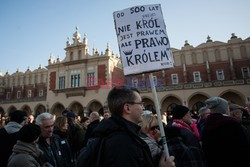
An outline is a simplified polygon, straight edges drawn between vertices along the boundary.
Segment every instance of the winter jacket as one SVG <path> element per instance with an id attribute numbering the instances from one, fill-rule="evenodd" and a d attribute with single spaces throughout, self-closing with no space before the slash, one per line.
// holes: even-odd
<path id="1" fill-rule="evenodd" d="M 208 162 L 208 167 L 243 167 L 250 166 L 250 160 L 249 162 L 250 152 L 250 147 L 248 141 L 248 136 L 247 132 L 237 120 L 228 116 L 225 116 L 219 113 L 211 113 L 207 118 L 204 127 L 202 142 L 204 152 Z"/>
<path id="2" fill-rule="evenodd" d="M 163 149 L 162 148 L 155 140 L 143 133 L 140 133 L 140 137 L 146 142 L 149 147 L 152 157 L 154 161 L 155 166 L 158 167 L 159 161 L 161 157 Z"/>
<path id="3" fill-rule="evenodd" d="M 184 128 L 180 128 L 172 126 L 169 126 L 165 128 L 165 132 L 169 151 L 169 154 L 175 157 L 175 163 L 176 167 L 206 167 L 207 165 L 203 151 L 199 143 L 197 138 L 191 131 Z"/>
<path id="4" fill-rule="evenodd" d="M 15 144 L 13 148 L 13 152 L 9 159 L 8 166 L 9 167 L 40 167 L 40 156 L 42 155 L 42 151 L 38 148 L 37 144 L 33 143 L 28 143 L 18 140 L 16 144 Z"/>
<path id="5" fill-rule="evenodd" d="M 39 139 L 38 143 L 39 147 L 44 153 L 42 156 L 42 163 L 46 163 L 47 162 L 54 166 L 55 167 L 67 167 L 72 166 L 73 160 L 69 153 L 70 153 L 70 149 L 68 143 L 63 139 L 62 139 L 58 136 L 53 134 L 51 138 L 50 137 L 51 142 L 50 146 L 46 141 L 45 138 L 41 137 Z"/>
<path id="6" fill-rule="evenodd" d="M 73 123 L 69 125 L 68 136 L 68 140 L 71 150 L 72 154 L 76 159 L 80 151 L 83 146 L 84 138 L 85 138 L 85 134 L 83 129 L 80 125 L 76 123 Z"/>
<path id="7" fill-rule="evenodd" d="M 18 134 L 20 129 L 22 126 L 19 124 L 15 122 L 9 122 L 5 127 L 5 128 L 0 129 L 0 167 L 6 167 L 8 162 L 8 160 L 10 156 L 12 153 L 13 146 L 16 144 L 18 138 Z"/>
<path id="8" fill-rule="evenodd" d="M 100 162 L 101 166 L 116 167 L 127 167 L 129 166 L 134 167 L 152 167 L 154 166 L 152 157 L 148 146 L 139 136 L 140 127 L 137 125 L 119 116 L 112 115 L 109 119 L 101 122 L 98 126 L 93 132 L 94 136 L 106 136 L 104 145 L 102 151 Z"/>
<path id="9" fill-rule="evenodd" d="M 87 146 L 86 145 L 88 141 L 88 138 L 89 140 L 92 136 L 93 138 L 93 132 L 95 128 L 99 125 L 100 121 L 98 120 L 96 120 L 92 122 L 88 125 L 86 132 L 83 144 L 83 146 Z"/>

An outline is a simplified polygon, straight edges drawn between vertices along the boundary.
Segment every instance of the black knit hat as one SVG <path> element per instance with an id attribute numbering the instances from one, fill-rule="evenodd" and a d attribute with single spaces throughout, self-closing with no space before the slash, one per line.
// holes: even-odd
<path id="1" fill-rule="evenodd" d="M 181 119 L 188 113 L 189 109 L 187 107 L 180 105 L 178 105 L 174 107 L 172 111 L 173 119 Z"/>
<path id="2" fill-rule="evenodd" d="M 19 140 L 24 141 L 22 142 L 30 143 L 34 141 L 39 137 L 41 133 L 40 126 L 39 126 L 35 124 L 29 124 L 24 126 L 20 129 L 19 134 Z"/>
<path id="3" fill-rule="evenodd" d="M 23 122 L 27 117 L 27 113 L 23 111 L 19 110 L 16 110 L 14 111 L 9 114 L 10 118 L 10 121 L 13 121 L 19 123 L 19 124 Z"/>
<path id="4" fill-rule="evenodd" d="M 74 118 L 78 116 L 73 112 L 68 112 L 67 115 L 68 118 Z"/>

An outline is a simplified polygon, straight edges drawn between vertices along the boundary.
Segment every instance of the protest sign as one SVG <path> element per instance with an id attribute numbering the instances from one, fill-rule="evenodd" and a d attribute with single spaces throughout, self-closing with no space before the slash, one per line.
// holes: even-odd
<path id="1" fill-rule="evenodd" d="M 169 40 L 167 35 L 166 28 L 163 17 L 160 4 L 150 5 L 137 6 L 114 12 L 113 14 L 118 42 L 121 57 L 125 75 L 134 74 L 164 69 L 173 67 L 173 57 L 170 48 Z"/>
<path id="2" fill-rule="evenodd" d="M 150 5 L 137 6 L 129 8 L 119 11 L 113 13 L 116 31 L 120 53 L 121 55 L 124 73 L 125 75 L 134 74 L 152 71 L 161 70 L 165 68 L 169 68 L 173 67 L 173 57 L 170 48 L 169 40 L 166 32 L 166 28 L 163 17 L 160 4 Z M 169 158 L 169 153 L 168 149 L 164 130 L 163 125 L 161 120 L 161 116 L 160 107 L 153 79 L 153 75 L 152 72 L 149 76 L 151 86 L 159 125 L 165 154 Z"/>

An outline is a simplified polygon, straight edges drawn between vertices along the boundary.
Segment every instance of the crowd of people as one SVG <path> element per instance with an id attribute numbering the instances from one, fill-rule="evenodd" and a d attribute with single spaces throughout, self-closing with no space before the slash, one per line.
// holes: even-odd
<path id="1" fill-rule="evenodd" d="M 119 167 L 214 167 L 239 167 L 250 166 L 250 133 L 249 126 L 245 124 L 242 118 L 243 116 L 248 117 L 248 112 L 242 107 L 236 104 L 231 104 L 223 98 L 217 97 L 208 98 L 205 102 L 206 106 L 199 109 L 199 119 L 193 118 L 188 107 L 181 105 L 177 105 L 171 110 L 172 116 L 171 121 L 163 121 L 169 154 L 171 156 L 166 156 L 163 150 L 164 138 L 161 137 L 159 126 L 156 115 L 150 111 L 145 110 L 139 91 L 134 88 L 120 86 L 112 89 L 107 98 L 109 112 L 104 112 L 102 119 L 98 112 L 91 112 L 89 116 L 81 118 L 75 113 L 65 109 L 60 116 L 55 116 L 48 112 L 42 113 L 35 118 L 20 110 L 15 111 L 10 113 L 8 123 L 3 123 L 0 132 L 0 167 L 76 167 L 87 167 L 86 158 L 87 149 L 93 149 L 90 151 L 95 152 L 95 156 L 91 158 L 90 166 Z M 101 144 L 96 144 L 95 149 L 89 145 L 98 138 Z"/>

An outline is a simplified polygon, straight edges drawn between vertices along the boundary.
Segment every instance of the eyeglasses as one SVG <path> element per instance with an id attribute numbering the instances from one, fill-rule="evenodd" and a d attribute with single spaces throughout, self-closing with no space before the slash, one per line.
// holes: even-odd
<path id="1" fill-rule="evenodd" d="M 160 129 L 158 125 L 151 127 L 150 130 L 160 130 Z"/>
<path id="2" fill-rule="evenodd" d="M 133 104 L 131 105 L 135 104 L 138 104 L 142 106 L 144 106 L 144 102 L 126 102 L 129 104 Z"/>

